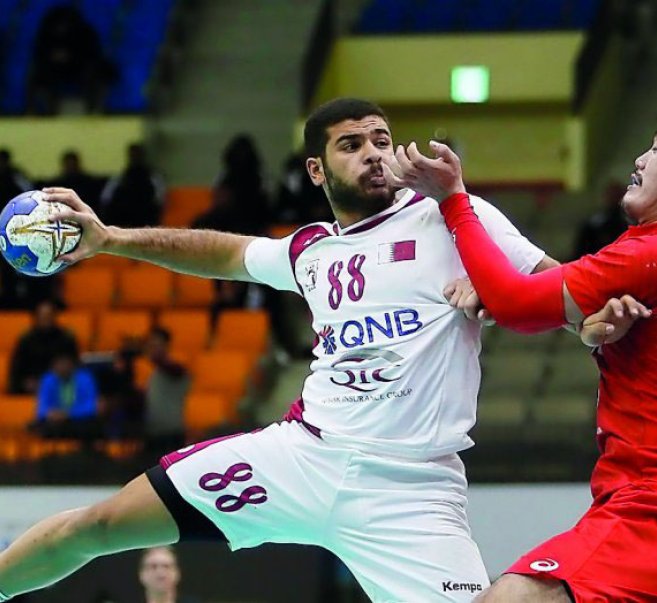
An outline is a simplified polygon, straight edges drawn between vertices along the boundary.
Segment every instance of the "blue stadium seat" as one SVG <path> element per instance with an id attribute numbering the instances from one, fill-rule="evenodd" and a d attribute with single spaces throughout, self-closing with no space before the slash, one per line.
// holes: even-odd
<path id="1" fill-rule="evenodd" d="M 21 0 L 0 0 L 0 35 L 2 35 L 8 28 L 12 20 L 16 16 Z"/>
<path id="2" fill-rule="evenodd" d="M 461 27 L 465 31 L 505 31 L 511 29 L 512 17 L 518 5 L 518 0 L 469 0 L 471 1 L 462 3 L 462 9 L 463 17 L 459 19 Z"/>
<path id="3" fill-rule="evenodd" d="M 147 105 L 144 90 L 157 57 L 158 50 L 165 37 L 170 10 L 173 5 L 173 0 L 125 0 L 123 14 L 121 18 L 121 29 L 120 38 L 112 58 L 116 61 L 120 74 L 119 80 L 113 87 L 107 100 L 107 109 L 114 112 L 137 112 L 145 110 Z"/>
<path id="4" fill-rule="evenodd" d="M 521 4 L 521 8 L 517 13 L 515 23 L 515 28 L 521 30 L 547 30 L 562 29 L 566 27 L 565 21 L 566 3 L 569 0 L 527 0 Z"/>
<path id="5" fill-rule="evenodd" d="M 409 24 L 408 20 L 411 13 L 408 0 L 373 0 L 363 11 L 356 27 L 357 33 L 381 34 L 401 32 L 409 29 Z"/>
<path id="6" fill-rule="evenodd" d="M 92 25 L 99 35 L 103 49 L 107 52 L 111 51 L 114 40 L 113 37 L 117 24 L 119 12 L 120 11 L 124 0 L 77 0 L 76 4 L 84 16 L 85 20 Z"/>
<path id="7" fill-rule="evenodd" d="M 588 29 L 592 24 L 598 11 L 601 7 L 601 0 L 577 0 L 573 2 L 575 6 L 573 13 L 571 16 L 571 27 L 578 29 Z"/>
<path id="8" fill-rule="evenodd" d="M 115 62 L 120 71 L 118 80 L 110 92 L 107 104 L 109 110 L 119 112 L 138 112 L 146 109 L 146 102 L 143 92 L 154 64 L 159 47 L 164 39 L 169 16 L 174 0 L 0 0 L 0 113 L 22 113 L 25 109 L 27 83 L 36 32 L 46 12 L 56 5 L 73 4 L 79 8 L 87 20 L 98 32 L 103 46 L 109 58 Z"/>
<path id="9" fill-rule="evenodd" d="M 464 18 L 463 0 L 423 0 L 425 1 L 415 3 L 411 19 L 412 26 L 411 29 L 415 32 L 444 32 L 457 31 L 462 28 L 462 22 Z"/>
<path id="10" fill-rule="evenodd" d="M 46 12 L 56 5 L 70 4 L 71 0 L 31 0 L 26 4 L 20 4 L 20 14 L 15 17 L 16 26 L 13 31 L 9 32 L 6 47 L 6 52 L 3 57 L 2 94 L 0 101 L 0 110 L 9 113 L 22 113 L 25 108 L 27 79 L 30 67 L 34 43 L 39 25 Z"/>

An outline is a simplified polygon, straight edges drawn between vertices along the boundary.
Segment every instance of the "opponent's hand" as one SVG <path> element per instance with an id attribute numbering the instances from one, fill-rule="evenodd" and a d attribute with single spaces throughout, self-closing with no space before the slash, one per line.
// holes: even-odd
<path id="1" fill-rule="evenodd" d="M 62 221 L 70 221 L 79 224 L 82 230 L 81 240 L 75 250 L 69 253 L 59 256 L 59 260 L 68 264 L 72 264 L 86 258 L 92 257 L 102 250 L 108 238 L 107 226 L 102 223 L 94 211 L 86 204 L 80 198 L 72 189 L 57 187 L 43 188 L 44 201 L 58 202 L 67 207 L 49 217 L 51 222 Z"/>
<path id="2" fill-rule="evenodd" d="M 468 278 L 461 278 L 450 283 L 444 288 L 443 293 L 452 307 L 462 310 L 468 319 L 478 321 L 487 326 L 495 323 L 487 310 L 482 305 L 480 299 Z"/>
<path id="3" fill-rule="evenodd" d="M 417 192 L 440 201 L 458 192 L 465 192 L 460 159 L 448 146 L 432 140 L 429 145 L 434 154 L 433 158 L 427 157 L 419 151 L 414 141 L 406 147 L 399 145 L 394 153 L 394 157 L 384 161 L 383 168 L 388 183 L 395 188 L 410 188 Z"/>
<path id="4" fill-rule="evenodd" d="M 652 311 L 629 295 L 624 295 L 620 299 L 611 298 L 601 310 L 589 316 L 583 321 L 580 333 L 580 338 L 585 345 L 592 347 L 613 343 L 625 336 L 637 320 L 644 318 L 648 318 L 652 315 Z"/>

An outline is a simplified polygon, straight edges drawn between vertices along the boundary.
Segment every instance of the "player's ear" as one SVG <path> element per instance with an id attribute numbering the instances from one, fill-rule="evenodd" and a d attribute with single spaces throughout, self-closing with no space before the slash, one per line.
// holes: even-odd
<path id="1" fill-rule="evenodd" d="M 322 161 L 321 157 L 309 157 L 306 161 L 306 167 L 309 175 L 312 181 L 315 186 L 322 186 L 326 180 Z"/>

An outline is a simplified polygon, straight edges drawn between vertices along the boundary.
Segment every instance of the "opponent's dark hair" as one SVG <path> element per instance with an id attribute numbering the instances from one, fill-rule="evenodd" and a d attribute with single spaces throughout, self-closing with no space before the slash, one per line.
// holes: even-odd
<path id="1" fill-rule="evenodd" d="M 328 141 L 328 135 L 327 128 L 348 119 L 359 120 L 372 115 L 378 116 L 384 119 L 389 126 L 389 121 L 382 108 L 376 104 L 362 99 L 350 98 L 337 98 L 322 104 L 312 112 L 305 123 L 304 134 L 304 143 L 307 156 L 312 157 L 325 157 L 325 148 Z"/>

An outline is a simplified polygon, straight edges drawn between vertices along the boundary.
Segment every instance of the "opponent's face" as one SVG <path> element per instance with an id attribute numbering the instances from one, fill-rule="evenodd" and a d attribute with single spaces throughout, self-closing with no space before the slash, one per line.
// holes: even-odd
<path id="1" fill-rule="evenodd" d="M 346 120 L 327 128 L 328 140 L 325 151 L 325 157 L 308 158 L 307 163 L 308 171 L 314 183 L 323 187 L 329 199 L 335 208 L 347 212 L 358 212 L 368 216 L 390 206 L 394 199 L 394 189 L 387 183 L 382 167 L 382 161 L 393 157 L 392 137 L 386 121 L 378 116 L 369 116 L 359 120 Z"/>
<path id="2" fill-rule="evenodd" d="M 621 202 L 624 210 L 629 217 L 640 224 L 657 221 L 657 136 L 653 141 L 652 147 L 635 160 L 635 170 L 631 176 L 631 182 Z"/>
<path id="3" fill-rule="evenodd" d="M 146 590 L 152 593 L 169 593 L 174 591 L 180 579 L 180 575 L 176 559 L 172 552 L 165 548 L 154 548 L 146 553 L 142 561 L 139 575 L 140 581 Z"/>

